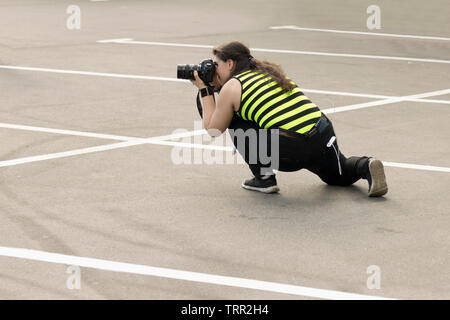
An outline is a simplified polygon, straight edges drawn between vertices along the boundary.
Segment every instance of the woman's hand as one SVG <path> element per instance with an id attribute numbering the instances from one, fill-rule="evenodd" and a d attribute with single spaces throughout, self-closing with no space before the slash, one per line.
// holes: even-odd
<path id="1" fill-rule="evenodd" d="M 190 80 L 192 84 L 198 88 L 199 90 L 205 88 L 206 88 L 206 86 L 204 82 L 199 78 L 198 73 L 195 69 L 194 71 L 194 74 L 195 80 Z"/>

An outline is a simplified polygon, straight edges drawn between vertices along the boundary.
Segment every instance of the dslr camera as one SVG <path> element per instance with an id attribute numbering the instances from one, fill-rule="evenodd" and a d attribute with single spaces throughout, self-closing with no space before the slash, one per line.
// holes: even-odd
<path id="1" fill-rule="evenodd" d="M 214 77 L 215 71 L 215 65 L 212 59 L 205 59 L 199 63 L 201 64 L 196 65 L 192 64 L 179 64 L 177 67 L 177 78 L 180 79 L 195 80 L 194 74 L 194 70 L 196 70 L 201 80 L 207 85 L 212 82 Z"/>

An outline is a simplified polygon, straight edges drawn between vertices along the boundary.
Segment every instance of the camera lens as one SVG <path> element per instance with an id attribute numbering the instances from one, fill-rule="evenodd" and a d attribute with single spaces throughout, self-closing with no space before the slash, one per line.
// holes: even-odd
<path id="1" fill-rule="evenodd" d="M 198 66 L 197 66 L 193 64 L 187 64 L 183 65 L 178 65 L 177 68 L 177 78 L 180 79 L 186 79 L 190 80 L 190 79 L 194 80 L 195 79 L 193 71 L 196 70 L 198 70 Z"/>
<path id="2" fill-rule="evenodd" d="M 185 75 L 185 71 L 186 65 L 178 65 L 177 68 L 177 78 L 180 79 L 186 79 L 184 75 Z"/>

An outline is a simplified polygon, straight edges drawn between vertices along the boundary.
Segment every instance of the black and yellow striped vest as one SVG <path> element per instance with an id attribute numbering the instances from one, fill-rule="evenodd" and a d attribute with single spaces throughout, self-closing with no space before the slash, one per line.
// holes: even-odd
<path id="1" fill-rule="evenodd" d="M 239 110 L 235 113 L 244 120 L 256 122 L 260 128 L 268 129 L 271 128 L 279 128 L 302 133 L 308 132 L 317 123 L 321 116 L 321 110 L 303 94 L 298 87 L 288 92 L 282 92 L 282 88 L 267 74 L 261 72 L 248 70 L 233 77 L 240 81 L 242 88 L 241 102 Z"/>

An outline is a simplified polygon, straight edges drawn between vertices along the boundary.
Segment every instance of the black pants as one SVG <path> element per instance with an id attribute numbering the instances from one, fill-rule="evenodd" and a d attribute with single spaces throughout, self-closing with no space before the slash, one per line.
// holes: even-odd
<path id="1" fill-rule="evenodd" d="M 229 127 L 230 136 L 236 148 L 249 166 L 253 174 L 257 177 L 266 174 L 270 171 L 274 164 L 263 161 L 259 157 L 260 145 L 267 145 L 267 155 L 271 154 L 273 141 L 278 138 L 278 155 L 279 157 L 276 170 L 288 172 L 297 171 L 301 169 L 306 169 L 317 175 L 327 184 L 345 186 L 350 185 L 362 178 L 366 179 L 368 172 L 368 157 L 354 157 L 346 158 L 338 148 L 337 139 L 331 147 L 327 147 L 327 145 L 335 134 L 331 121 L 323 115 L 319 126 L 315 134 L 310 136 L 293 133 L 294 137 L 285 135 L 286 131 L 282 129 L 277 130 L 260 130 L 259 126 L 253 122 L 243 120 L 235 115 L 232 122 Z M 250 144 L 256 142 L 249 139 L 245 139 L 245 147 L 242 143 L 238 143 L 238 133 L 247 132 L 248 129 L 257 132 L 257 161 L 252 160 L 250 151 L 254 152 L 255 148 L 252 149 Z"/>

